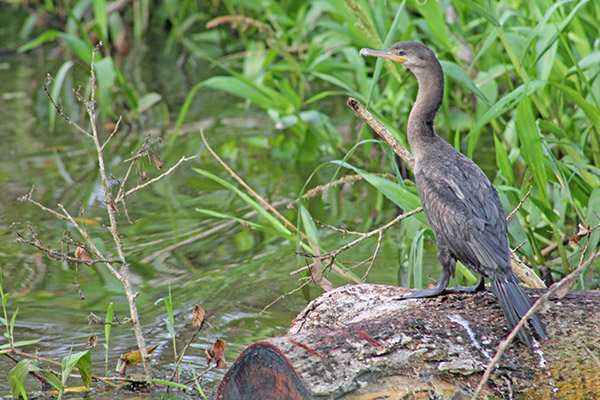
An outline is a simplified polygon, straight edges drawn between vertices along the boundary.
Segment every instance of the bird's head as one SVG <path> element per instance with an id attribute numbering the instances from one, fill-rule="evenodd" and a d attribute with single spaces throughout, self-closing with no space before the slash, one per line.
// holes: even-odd
<path id="1" fill-rule="evenodd" d="M 360 50 L 360 55 L 377 57 L 386 59 L 403 64 L 412 71 L 416 72 L 421 69 L 426 69 L 436 62 L 437 60 L 433 52 L 428 47 L 418 42 L 404 41 L 402 42 L 397 42 L 387 49 L 379 50 L 364 48 Z"/>

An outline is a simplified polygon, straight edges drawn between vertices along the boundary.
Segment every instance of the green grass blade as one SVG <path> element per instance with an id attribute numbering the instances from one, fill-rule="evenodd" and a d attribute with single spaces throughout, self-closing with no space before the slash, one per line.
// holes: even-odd
<path id="1" fill-rule="evenodd" d="M 472 157 L 476 146 L 479 140 L 483 128 L 494 119 L 512 109 L 518 104 L 524 93 L 527 95 L 545 84 L 545 82 L 539 81 L 530 81 L 529 83 L 521 85 L 501 98 L 494 104 L 477 120 L 477 124 L 472 128 L 469 137 L 468 157 Z"/>
<path id="2" fill-rule="evenodd" d="M 406 187 L 401 186 L 395 182 L 389 180 L 370 173 L 361 169 L 355 167 L 349 164 L 338 161 L 332 161 L 332 163 L 341 165 L 346 168 L 350 169 L 361 175 L 364 179 L 382 193 L 386 197 L 404 210 L 411 210 L 421 206 L 419 198 L 417 194 L 411 191 Z M 429 225 L 423 213 L 420 213 L 414 216 L 427 226 Z"/>
<path id="3" fill-rule="evenodd" d="M 237 217 L 222 213 L 213 210 L 198 208 L 196 208 L 195 211 L 208 216 L 221 219 L 226 219 L 238 222 L 243 226 L 247 226 L 253 229 L 258 229 L 256 230 L 275 232 L 272 230 L 268 230 L 265 226 Z"/>
<path id="4" fill-rule="evenodd" d="M 306 207 L 301 206 L 300 211 L 302 217 L 302 221 L 304 228 L 305 233 L 311 241 L 318 244 L 319 242 L 319 238 L 318 229 L 310 213 Z"/>
<path id="5" fill-rule="evenodd" d="M 278 231 L 287 237 L 291 236 L 291 232 L 278 220 L 255 201 L 246 194 L 228 182 L 217 176 L 207 171 L 198 168 L 194 168 L 195 171 L 204 176 L 218 183 L 237 194 L 242 200 L 262 216 Z"/>
<path id="6" fill-rule="evenodd" d="M 452 79 L 458 83 L 463 87 L 474 94 L 482 100 L 488 105 L 490 105 L 490 103 L 486 96 L 479 90 L 475 84 L 469 77 L 462 68 L 459 67 L 456 63 L 449 61 L 440 61 L 444 72 L 446 76 Z"/>
<path id="7" fill-rule="evenodd" d="M 600 109 L 586 101 L 584 97 L 577 91 L 566 85 L 558 83 L 551 82 L 552 85 L 558 88 L 574 101 L 583 111 L 589 120 L 600 130 Z"/>
<path id="8" fill-rule="evenodd" d="M 104 331 L 105 333 L 105 376 L 108 376 L 108 363 L 109 343 L 111 332 L 112 324 L 114 316 L 114 305 L 111 301 L 107 307 L 105 319 Z"/>
<path id="9" fill-rule="evenodd" d="M 107 4 L 106 0 L 93 0 L 93 6 L 94 16 L 99 32 L 101 40 L 106 44 L 108 44 L 108 21 Z"/>
<path id="10" fill-rule="evenodd" d="M 515 179 L 513 169 L 506 150 L 496 135 L 494 135 L 495 149 L 497 166 L 505 179 L 508 185 L 513 186 L 515 185 Z"/>
<path id="11" fill-rule="evenodd" d="M 465 0 L 461 0 L 462 3 L 466 5 L 469 10 L 474 12 L 478 14 L 484 18 L 494 26 L 498 26 L 499 22 L 495 13 L 493 6 L 490 1 L 487 1 L 488 9 L 482 6 L 483 1 Z"/>
<path id="12" fill-rule="evenodd" d="M 546 52 L 554 43 L 558 39 L 559 35 L 563 32 L 577 14 L 582 7 L 586 6 L 589 0 L 582 0 L 578 2 L 578 3 L 564 20 L 560 24 L 557 31 L 553 34 L 550 40 L 548 40 L 546 46 L 538 52 L 536 57 L 532 64 L 535 64 Z"/>
<path id="13" fill-rule="evenodd" d="M 22 45 L 18 48 L 18 52 L 25 52 L 36 48 L 40 46 L 45 43 L 49 42 L 55 39 L 60 36 L 60 32 L 56 30 L 49 30 L 44 32 L 34 39 Z"/>
<path id="14" fill-rule="evenodd" d="M 393 74 L 397 81 L 401 80 L 396 68 L 391 62 L 381 59 L 377 59 L 375 68 L 369 91 L 368 100 L 365 107 L 369 107 L 379 81 L 379 79 L 383 65 L 386 65 L 388 70 Z M 406 0 L 403 0 L 397 11 L 394 19 L 387 33 L 382 45 L 382 48 L 386 48 L 392 45 L 397 39 L 398 26 L 400 22 L 401 16 L 405 6 Z"/>
<path id="15" fill-rule="evenodd" d="M 227 76 L 216 76 L 208 79 L 203 82 L 203 86 L 209 87 L 231 93 L 244 99 L 249 100 L 259 107 L 266 109 L 272 109 L 287 114 L 291 113 L 294 109 L 294 104 L 285 97 L 276 91 L 266 86 L 260 86 L 248 80 L 237 77 Z"/>
<path id="16" fill-rule="evenodd" d="M 429 27 L 432 31 L 438 43 L 442 45 L 444 51 L 452 52 L 453 47 L 450 41 L 451 34 L 449 32 L 447 24 L 439 4 L 437 1 L 430 1 L 422 2 L 418 0 L 411 0 L 411 6 L 418 11 L 427 22 Z"/>
<path id="17" fill-rule="evenodd" d="M 521 154 L 532 174 L 535 186 L 537 187 L 539 198 L 546 208 L 551 209 L 547 192 L 547 178 L 544 166 L 544 157 L 540 134 L 535 121 L 529 96 L 523 95 L 517 110 L 516 122 L 518 135 L 521 143 Z"/>
<path id="18" fill-rule="evenodd" d="M 193 390 L 193 387 L 179 383 L 164 380 L 158 379 L 151 379 L 150 381 L 157 384 L 169 387 L 174 387 L 187 390 Z"/>
<path id="19" fill-rule="evenodd" d="M 543 26 L 545 25 L 556 10 L 565 3 L 571 2 L 574 0 L 563 0 L 553 4 L 546 12 L 540 20 L 534 29 L 530 32 L 524 45 L 523 45 L 521 54 L 519 58 L 522 64 L 525 57 L 528 53 L 531 45 L 538 35 Z"/>
<path id="20" fill-rule="evenodd" d="M 63 63 L 55 77 L 50 90 L 51 95 L 55 103 L 59 104 L 59 98 L 66 78 L 69 71 L 74 64 L 72 61 L 68 61 Z M 57 111 L 53 104 L 49 103 L 48 108 L 49 128 L 50 132 L 54 132 L 55 128 L 56 121 Z"/>
<path id="21" fill-rule="evenodd" d="M 423 254 L 424 232 L 428 229 L 425 228 L 418 231 L 413 239 L 410 249 L 409 258 L 409 278 L 412 277 L 413 279 L 413 284 L 415 288 L 423 288 Z"/>

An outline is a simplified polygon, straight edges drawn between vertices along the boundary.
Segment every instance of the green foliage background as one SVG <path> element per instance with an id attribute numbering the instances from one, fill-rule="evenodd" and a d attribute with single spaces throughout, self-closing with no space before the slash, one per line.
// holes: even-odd
<path id="1" fill-rule="evenodd" d="M 352 230 L 369 231 L 391 220 L 399 207 L 408 212 L 419 204 L 410 169 L 402 176 L 392 156 L 345 105 L 348 95 L 358 99 L 406 145 L 406 121 L 416 93 L 416 79 L 399 65 L 358 56 L 361 47 L 382 48 L 402 39 L 420 41 L 434 49 L 446 74 L 445 98 L 434 128 L 482 167 L 498 189 L 506 212 L 513 210 L 531 189 L 531 194 L 509 221 L 510 241 L 517 255 L 549 281 L 560 279 L 599 247 L 599 229 L 570 241 L 578 231 L 600 224 L 600 56 L 598 37 L 600 3 L 591 0 L 423 1 L 282 0 L 138 1 L 118 5 L 104 0 L 48 1 L 2 4 L 3 10 L 26 15 L 19 32 L 13 35 L 20 53 L 54 57 L 51 91 L 74 121 L 82 121 L 82 111 L 71 88 L 82 84 L 81 93 L 90 93 L 87 71 L 95 44 L 104 43 L 97 58 L 98 112 L 107 137 L 119 116 L 123 116 L 121 131 L 106 149 L 114 161 L 110 172 L 119 179 L 126 172 L 124 161 L 146 140 L 148 130 L 163 140 L 155 149 L 168 169 L 184 155 L 200 153 L 199 163 L 179 169 L 173 178 L 155 186 L 133 203 L 134 224 L 120 223 L 132 269 L 142 277 L 147 290 L 165 273 L 200 274 L 203 284 L 218 287 L 213 293 L 235 293 L 242 278 L 245 286 L 268 281 L 269 290 L 257 290 L 254 311 L 299 284 L 288 273 L 305 263 L 293 250 L 325 253 L 353 239 L 315 223 L 312 218 Z M 98 174 L 88 143 L 75 135 L 42 95 L 35 101 L 39 127 L 53 142 L 31 157 L 51 158 L 53 174 L 37 192 L 45 204 L 60 201 L 69 209 L 94 202 Z M 433 237 L 421 213 L 386 233 L 368 281 L 422 287 L 438 275 Z M 334 266 L 330 278 L 335 286 L 354 281 L 365 273 L 368 262 L 355 266 L 374 252 L 374 239 L 348 252 Z M 208 141 L 258 194 L 277 206 L 296 231 L 259 203 L 213 159 L 201 140 L 198 126 L 204 126 Z M 281 208 L 310 189 L 347 175 L 348 183 L 332 187 L 320 197 L 306 198 L 291 208 Z M 101 214 L 91 208 L 86 215 L 91 233 L 101 242 L 108 242 Z M 68 228 L 43 216 L 34 212 L 26 217 L 44 225 L 49 238 Z M 579 279 L 579 289 L 599 288 L 598 261 Z M 223 232 L 191 241 L 199 231 L 208 231 L 224 220 L 234 221 L 227 236 Z M 257 254 L 267 250 L 293 261 L 265 265 Z M 99 268 L 88 278 L 102 281 L 107 292 L 117 287 Z M 272 327 L 260 326 L 241 341 L 246 343 L 273 332 Z M 7 251 L 16 267 L 28 263 L 21 248 Z M 164 73 L 159 63 L 180 64 L 182 74 Z M 322 293 L 320 288 L 306 288 L 299 304 Z M 455 283 L 475 282 L 475 277 L 463 268 Z M 37 145 L 15 133 L 15 142 L 24 147 Z M 21 215 L 24 205 L 6 205 L 11 215 Z M 43 175 L 49 170 L 41 168 L 27 171 L 30 176 Z M 156 296 L 141 293 L 140 300 L 152 304 Z M 159 253 L 164 247 L 186 243 L 174 251 Z M 5 228 L 3 238 L 12 243 L 12 234 Z M 139 168 L 151 171 L 150 161 Z"/>

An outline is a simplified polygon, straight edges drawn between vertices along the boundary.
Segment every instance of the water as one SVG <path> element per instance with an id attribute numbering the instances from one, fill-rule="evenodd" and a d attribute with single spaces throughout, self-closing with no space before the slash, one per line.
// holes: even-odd
<path id="1" fill-rule="evenodd" d="M 201 154 L 200 158 L 181 167 L 173 176 L 127 200 L 134 224 L 129 226 L 123 213 L 119 215 L 120 231 L 124 240 L 141 320 L 148 345 L 159 344 L 151 357 L 156 378 L 169 379 L 174 363 L 172 340 L 167 328 L 164 300 L 171 293 L 174 311 L 177 351 L 181 350 L 193 333 L 191 310 L 198 303 L 207 311 L 207 323 L 183 358 L 183 381 L 190 385 L 191 371 L 202 375 L 201 384 L 208 396 L 213 396 L 224 370 L 208 369 L 204 350 L 218 339 L 226 340 L 228 366 L 246 346 L 258 340 L 284 333 L 306 302 L 322 292 L 314 287 L 279 301 L 262 314 L 263 307 L 300 285 L 298 275 L 289 275 L 305 263 L 295 255 L 295 242 L 235 224 L 217 230 L 227 221 L 206 217 L 193 210 L 203 208 L 240 216 L 251 210 L 233 194 L 199 175 L 193 168 L 203 168 L 234 182 L 203 146 L 197 126 L 204 126 L 210 144 L 245 181 L 270 201 L 294 199 L 316 164 L 294 165 L 292 161 L 275 158 L 269 149 L 255 144 L 278 133 L 264 113 L 241 105 L 238 99 L 219 92 L 207 90 L 198 93 L 184 129 L 173 148 L 159 147 L 166 169 L 184 155 Z M 64 55 L 46 51 L 0 57 L 0 110 L 2 150 L 0 173 L 2 180 L 0 223 L 3 247 L 0 256 L 3 289 L 8 296 L 7 307 L 9 319 L 18 310 L 14 331 L 17 341 L 38 340 L 38 344 L 23 346 L 20 350 L 60 362 L 67 354 L 85 350 L 90 335 L 98 335 L 98 345 L 91 350 L 94 374 L 105 375 L 104 326 L 87 323 L 92 314 L 104 319 L 109 302 L 114 304 L 116 317 L 122 322 L 129 314 L 121 285 L 100 263 L 90 266 L 48 259 L 42 251 L 17 242 L 11 225 L 26 237 L 29 222 L 44 246 L 60 249 L 67 246 L 60 238 L 81 239 L 72 226 L 31 204 L 17 200 L 35 187 L 32 198 L 55 210 L 60 202 L 77 218 L 82 207 L 96 245 L 110 255 L 113 244 L 104 227 L 108 224 L 92 147 L 87 139 L 59 118 L 55 132 L 49 132 L 48 101 L 42 89 L 47 73 L 55 74 L 64 61 Z M 145 83 L 145 90 L 160 93 L 172 121 L 189 90 L 197 82 L 216 72 L 204 65 L 184 73 L 169 56 L 160 56 L 141 48 L 123 68 L 126 75 L 146 77 L 131 86 Z M 356 186 L 346 190 L 349 200 L 332 213 L 330 200 L 312 200 L 308 204 L 315 217 L 356 230 L 369 230 L 373 224 L 393 218 L 394 207 L 374 218 L 372 205 L 379 194 Z M 158 107 L 137 126 L 128 126 L 114 139 L 133 152 L 149 133 L 168 142 L 169 132 Z M 399 231 L 394 231 L 384 243 L 369 282 L 397 284 Z M 119 356 L 136 348 L 132 329 L 126 325 L 112 327 L 107 368 L 112 376 Z M 106 154 L 109 171 L 122 178 L 128 165 L 121 163 L 128 153 L 114 148 Z M 6 376 L 15 363 L 4 356 L 0 365 L 0 396 L 11 393 Z M 189 238 L 212 229 L 216 231 L 162 255 L 161 249 L 178 242 L 174 238 Z M 342 257 L 346 260 L 361 260 L 369 257 L 376 240 Z M 86 84 L 88 69 L 76 62 L 69 85 Z M 324 230 L 321 243 L 332 250 L 343 239 L 342 235 Z M 65 108 L 75 120 L 81 119 L 68 91 L 62 93 Z M 120 393 L 95 391 L 92 398 L 124 396 Z M 41 390 L 38 381 L 28 378 L 27 391 Z M 280 207 L 280 211 L 295 222 L 295 211 Z M 150 178 L 160 174 L 150 165 L 144 166 Z M 336 285 L 348 283 L 332 275 L 328 278 Z M 141 367 L 133 366 L 127 373 L 142 373 Z M 71 377 L 68 384 L 76 386 L 82 383 Z M 355 118 L 348 111 L 343 124 Z M 8 342 L 2 336 L 0 346 Z M 364 266 L 355 273 L 362 275 Z M 322 184 L 331 176 L 324 175 Z"/>

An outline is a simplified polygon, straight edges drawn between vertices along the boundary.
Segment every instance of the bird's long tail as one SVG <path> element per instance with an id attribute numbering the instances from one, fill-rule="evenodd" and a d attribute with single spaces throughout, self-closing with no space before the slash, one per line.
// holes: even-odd
<path id="1" fill-rule="evenodd" d="M 491 278 L 491 286 L 493 291 L 497 297 L 511 330 L 517 325 L 519 321 L 528 311 L 531 307 L 531 303 L 529 297 L 515 280 L 510 278 Z M 537 315 L 537 314 L 533 314 L 529 321 L 541 339 L 547 339 L 544 326 Z M 519 339 L 524 343 L 531 346 L 531 340 L 523 327 L 518 333 Z"/>

